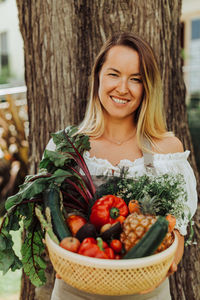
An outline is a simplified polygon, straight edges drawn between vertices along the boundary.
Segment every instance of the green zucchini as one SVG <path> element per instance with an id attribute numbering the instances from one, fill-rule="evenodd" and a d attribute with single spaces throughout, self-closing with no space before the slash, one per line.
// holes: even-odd
<path id="1" fill-rule="evenodd" d="M 72 236 L 71 235 L 71 233 L 67 226 L 65 222 L 64 217 L 61 211 L 60 206 L 60 200 L 59 191 L 53 188 L 49 188 L 51 189 L 47 189 L 43 194 L 45 207 L 45 211 L 47 207 L 48 208 L 50 209 L 50 213 L 53 230 L 59 240 L 60 241 L 66 237 Z"/>
<path id="2" fill-rule="evenodd" d="M 169 222 L 167 221 L 165 217 L 159 216 L 157 220 L 150 228 L 145 234 L 139 242 L 126 253 L 123 257 L 123 259 L 128 259 L 139 258 L 151 255 L 154 253 L 162 242 L 166 235 L 168 231 L 168 226 Z"/>

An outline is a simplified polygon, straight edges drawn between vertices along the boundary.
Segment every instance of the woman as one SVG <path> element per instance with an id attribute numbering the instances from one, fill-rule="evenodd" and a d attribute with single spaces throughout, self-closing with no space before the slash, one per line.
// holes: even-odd
<path id="1" fill-rule="evenodd" d="M 183 146 L 179 139 L 175 137 L 173 133 L 167 132 L 165 120 L 163 115 L 161 79 L 154 54 L 150 46 L 141 38 L 131 33 L 117 33 L 106 42 L 97 58 L 93 69 L 91 98 L 83 121 L 79 127 L 79 133 L 87 134 L 90 138 L 91 150 L 84 153 L 85 160 L 92 175 L 109 174 L 119 175 L 121 166 L 129 167 L 129 175 L 133 177 L 136 173 L 144 175 L 148 163 L 158 175 L 168 172 L 183 173 L 187 183 L 186 189 L 188 193 L 188 205 L 193 216 L 197 203 L 196 184 L 193 172 L 187 161 L 189 151 L 183 152 Z M 128 299 L 171 299 L 169 289 L 168 279 L 152 290 L 142 295 L 118 296 L 98 296 L 79 291 L 67 285 L 61 279 L 57 279 L 52 296 L 52 300 L 71 299 Z M 169 271 L 169 275 L 176 271 L 183 254 L 184 246 L 184 238 L 188 221 L 186 218 L 181 227 L 176 229 L 179 241 L 178 249 L 173 263 Z M 46 148 L 51 149 L 55 146 L 51 140 Z"/>

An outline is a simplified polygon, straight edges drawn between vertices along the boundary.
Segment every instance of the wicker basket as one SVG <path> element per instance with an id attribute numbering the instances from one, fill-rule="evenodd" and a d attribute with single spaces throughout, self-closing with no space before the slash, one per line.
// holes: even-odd
<path id="1" fill-rule="evenodd" d="M 151 288 L 157 285 L 165 277 L 170 266 L 174 258 L 178 243 L 178 239 L 175 233 L 175 238 L 173 244 L 166 250 L 160 253 L 139 259 L 117 260 L 110 260 L 93 258 L 77 254 L 66 250 L 62 248 L 55 243 L 46 234 L 46 243 L 49 253 L 50 259 L 56 272 L 60 275 L 65 282 L 78 289 L 92 294 L 109 295 L 122 295 L 135 294 Z"/>

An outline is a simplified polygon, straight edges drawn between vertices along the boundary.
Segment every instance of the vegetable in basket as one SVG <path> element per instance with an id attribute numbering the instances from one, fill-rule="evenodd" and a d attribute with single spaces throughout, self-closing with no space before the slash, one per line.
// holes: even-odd
<path id="1" fill-rule="evenodd" d="M 91 257 L 99 258 L 104 259 L 114 259 L 115 257 L 113 249 L 109 247 L 107 243 L 103 241 L 99 236 L 97 239 L 92 238 L 88 238 L 84 239 L 80 246 L 78 253 L 79 254 Z"/>
<path id="2" fill-rule="evenodd" d="M 117 222 L 119 221 L 122 223 L 125 219 L 125 218 L 128 214 L 128 208 L 124 200 L 120 198 L 113 195 L 105 195 L 96 201 L 94 205 L 92 206 L 90 218 L 90 222 L 95 225 L 97 229 L 99 229 L 104 225 L 108 223 L 112 224 Z"/>
<path id="3" fill-rule="evenodd" d="M 75 236 L 76 236 L 76 235 L 80 228 L 82 228 L 82 226 L 84 226 L 87 222 L 86 218 L 83 217 L 83 216 L 75 214 L 72 214 L 67 217 L 66 218 L 66 223 L 70 230 L 72 235 Z"/>
<path id="4" fill-rule="evenodd" d="M 126 251 L 133 247 L 142 239 L 146 232 L 148 232 L 151 227 L 157 220 L 159 214 L 157 214 L 155 201 L 155 197 L 150 198 L 147 194 L 140 202 L 134 200 L 134 202 L 130 201 L 131 203 L 129 206 L 133 212 L 127 217 L 123 224 L 123 230 L 121 234 L 120 240 L 124 245 Z M 162 251 L 169 247 L 173 241 L 173 236 L 171 233 L 175 226 L 176 220 L 174 216 L 168 214 L 166 217 L 168 221 L 169 226 L 168 231 L 164 240 L 160 246 L 158 247 L 157 252 Z"/>
<path id="5" fill-rule="evenodd" d="M 64 239 L 66 237 L 70 237 L 71 235 L 71 233 L 65 222 L 64 217 L 60 208 L 60 196 L 58 190 L 54 189 L 56 188 L 51 188 L 46 190 L 45 190 L 43 194 L 44 202 L 45 206 L 45 210 L 48 209 L 49 209 L 53 230 L 56 235 L 60 241 Z"/>
<path id="6" fill-rule="evenodd" d="M 123 259 L 128 259 L 139 258 L 151 255 L 154 253 L 162 242 L 166 235 L 168 231 L 168 226 L 169 222 L 167 221 L 165 217 L 160 216 L 157 220 L 150 228 L 145 234 L 142 238 L 137 244 L 130 248 L 130 250 L 124 255 Z"/>
<path id="7" fill-rule="evenodd" d="M 77 253 L 80 247 L 80 242 L 77 238 L 73 237 L 65 237 L 59 244 L 59 246 L 69 251 Z"/>

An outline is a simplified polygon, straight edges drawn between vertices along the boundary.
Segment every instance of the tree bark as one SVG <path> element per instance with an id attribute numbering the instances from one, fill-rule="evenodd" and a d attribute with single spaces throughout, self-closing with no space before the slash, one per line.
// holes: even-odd
<path id="1" fill-rule="evenodd" d="M 180 45 L 180 26 L 181 0 L 140 0 L 111 0 L 107 1 L 97 0 L 41 1 L 17 0 L 19 15 L 20 27 L 24 42 L 25 58 L 25 75 L 27 90 L 28 111 L 30 124 L 29 144 L 30 148 L 30 166 L 29 173 L 35 173 L 45 147 L 50 137 L 50 133 L 64 128 L 69 124 L 78 124 L 83 117 L 88 97 L 89 85 L 89 79 L 94 58 L 107 37 L 115 31 L 124 30 L 135 32 L 144 37 L 152 46 L 158 58 L 163 81 L 164 96 L 168 127 L 183 141 L 185 148 L 191 150 L 190 161 L 197 179 L 199 192 L 200 181 L 187 122 L 185 99 L 185 88 L 181 68 Z M 200 295 L 200 285 L 198 286 L 198 280 L 200 269 L 194 258 L 199 258 L 199 250 L 196 245 L 187 248 L 179 270 L 171 281 L 171 291 L 174 299 L 197 299 L 194 295 Z M 32 295 L 33 287 L 27 284 L 27 280 L 23 276 L 22 288 L 23 294 L 20 299 L 35 299 Z M 196 238 L 199 243 L 197 216 L 196 218 Z M 189 288 L 186 279 L 186 273 L 190 278 L 191 288 Z M 178 281 L 178 289 L 173 283 Z M 26 291 L 23 286 L 27 286 Z"/>

